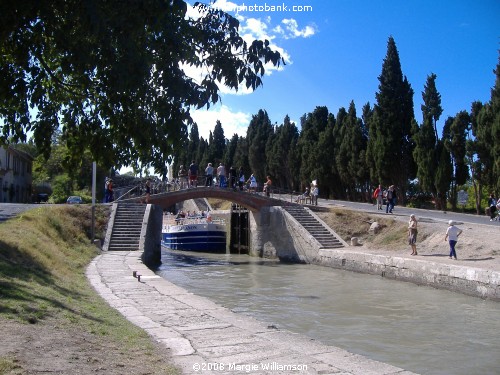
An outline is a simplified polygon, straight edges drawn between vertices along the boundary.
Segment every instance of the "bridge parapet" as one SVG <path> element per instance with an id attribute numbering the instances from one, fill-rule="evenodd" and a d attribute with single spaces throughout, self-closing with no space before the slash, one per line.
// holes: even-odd
<path id="1" fill-rule="evenodd" d="M 167 192 L 151 195 L 148 203 L 157 205 L 165 209 L 179 202 L 199 198 L 215 198 L 227 200 L 238 204 L 254 212 L 261 210 L 264 207 L 279 206 L 291 204 L 282 200 L 272 198 L 256 193 L 252 193 L 214 187 L 199 187 L 195 188 Z M 144 197 L 126 199 L 125 201 L 129 201 L 138 202 L 144 199 Z"/>

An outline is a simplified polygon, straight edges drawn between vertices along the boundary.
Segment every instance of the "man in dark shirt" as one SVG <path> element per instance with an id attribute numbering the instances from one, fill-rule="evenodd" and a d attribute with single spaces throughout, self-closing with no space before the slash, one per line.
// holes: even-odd
<path id="1" fill-rule="evenodd" d="M 189 175 L 189 186 L 192 187 L 197 187 L 198 170 L 198 166 L 195 162 L 194 160 L 193 160 L 189 167 L 188 173 Z"/>

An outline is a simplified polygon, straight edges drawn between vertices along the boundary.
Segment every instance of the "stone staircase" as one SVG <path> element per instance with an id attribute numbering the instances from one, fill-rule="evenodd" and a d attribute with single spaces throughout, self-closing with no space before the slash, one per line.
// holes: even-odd
<path id="1" fill-rule="evenodd" d="M 316 219 L 312 214 L 301 205 L 288 205 L 282 207 L 299 223 L 319 242 L 321 246 L 320 248 L 344 248 L 344 243 L 337 238 L 333 233 L 323 226 L 323 224 Z"/>
<path id="2" fill-rule="evenodd" d="M 117 206 L 113 224 L 112 231 L 108 247 L 108 251 L 135 251 L 139 250 L 139 244 L 143 221 L 146 208 L 146 204 L 130 203 L 118 203 Z"/>
<path id="3" fill-rule="evenodd" d="M 199 211 L 210 211 L 210 207 L 208 206 L 207 201 L 205 198 L 197 198 L 193 199 L 194 202 L 198 208 Z"/>

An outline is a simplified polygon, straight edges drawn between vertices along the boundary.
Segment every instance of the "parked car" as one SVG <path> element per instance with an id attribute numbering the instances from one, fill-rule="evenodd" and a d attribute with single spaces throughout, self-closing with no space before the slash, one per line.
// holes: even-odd
<path id="1" fill-rule="evenodd" d="M 68 204 L 82 204 L 83 202 L 82 198 L 79 196 L 69 196 L 66 202 Z"/>
<path id="2" fill-rule="evenodd" d="M 36 197 L 36 201 L 37 203 L 48 202 L 49 194 L 43 193 L 38 193 Z"/>

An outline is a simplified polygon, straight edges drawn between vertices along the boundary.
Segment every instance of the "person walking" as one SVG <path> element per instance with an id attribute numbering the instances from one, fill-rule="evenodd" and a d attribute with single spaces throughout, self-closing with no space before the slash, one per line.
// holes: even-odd
<path id="1" fill-rule="evenodd" d="M 188 187 L 188 183 L 187 178 L 188 174 L 186 169 L 185 169 L 184 165 L 180 165 L 178 176 L 180 184 L 180 189 L 183 189 Z"/>
<path id="2" fill-rule="evenodd" d="M 214 169 L 212 165 L 212 163 L 208 163 L 207 167 L 205 168 L 206 180 L 206 185 L 207 187 L 211 187 L 213 183 L 213 177 Z"/>
<path id="3" fill-rule="evenodd" d="M 249 192 L 251 192 L 256 193 L 257 185 L 257 181 L 254 175 L 255 174 L 251 174 L 251 175 L 248 181 L 247 180 L 247 185 L 249 182 Z"/>
<path id="4" fill-rule="evenodd" d="M 107 187 L 108 193 L 108 203 L 113 202 L 114 200 L 113 180 L 109 178 Z"/>
<path id="5" fill-rule="evenodd" d="M 193 160 L 189 167 L 188 171 L 189 181 L 189 187 L 191 188 L 195 188 L 197 187 L 198 173 L 198 166 L 195 162 L 194 160 Z"/>
<path id="6" fill-rule="evenodd" d="M 382 210 L 383 202 L 383 191 L 381 185 L 379 184 L 377 188 L 375 190 L 373 196 L 376 201 L 378 210 Z"/>
<path id="7" fill-rule="evenodd" d="M 225 172 L 225 168 L 223 164 L 221 163 L 220 163 L 217 169 L 217 177 L 219 185 L 220 189 L 221 188 L 225 187 L 226 183 Z"/>
<path id="8" fill-rule="evenodd" d="M 455 249 L 456 244 L 458 240 L 459 235 L 463 232 L 461 230 L 455 226 L 455 222 L 452 220 L 448 221 L 449 226 L 446 232 L 445 240 L 446 242 L 449 238 L 450 253 L 449 258 L 452 259 L 452 256 L 457 261 L 457 257 Z"/>
<path id="9" fill-rule="evenodd" d="M 418 255 L 416 246 L 417 236 L 418 231 L 417 228 L 417 222 L 416 218 L 414 214 L 411 214 L 408 226 L 408 240 L 409 244 L 411 247 L 412 251 L 411 255 Z"/>
<path id="10" fill-rule="evenodd" d="M 496 207 L 497 201 L 495 198 L 493 193 L 491 193 L 489 198 L 488 200 L 488 204 L 490 219 L 490 221 L 493 221 L 495 219 L 496 215 L 497 208 Z"/>
<path id="11" fill-rule="evenodd" d="M 264 184 L 263 191 L 267 197 L 270 197 L 270 194 L 272 186 L 272 181 L 270 176 L 268 175 L 267 174 L 266 181 Z"/>
<path id="12" fill-rule="evenodd" d="M 148 204 L 149 202 L 151 191 L 151 179 L 149 178 L 147 178 L 145 185 L 145 203 Z"/>
<path id="13" fill-rule="evenodd" d="M 386 196 L 386 213 L 392 213 L 392 211 L 394 207 L 394 201 L 393 203 L 394 195 L 394 185 L 392 185 L 388 188 Z"/>
<path id="14" fill-rule="evenodd" d="M 109 181 L 110 180 L 107 176 L 105 179 L 104 203 L 109 203 L 109 191 L 108 189 Z"/>
<path id="15" fill-rule="evenodd" d="M 245 177 L 243 167 L 240 167 L 238 174 L 238 186 L 240 191 L 243 191 L 244 185 L 246 180 Z"/>
<path id="16" fill-rule="evenodd" d="M 311 193 L 312 202 L 310 203 L 317 206 L 318 205 L 318 201 L 319 189 L 317 185 L 318 184 L 313 183 Z"/>
<path id="17" fill-rule="evenodd" d="M 231 166 L 229 170 L 228 179 L 229 183 L 229 187 L 234 190 L 236 189 L 237 179 L 237 172 L 235 167 L 233 166 Z"/>

